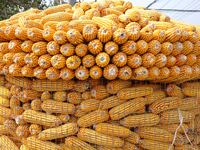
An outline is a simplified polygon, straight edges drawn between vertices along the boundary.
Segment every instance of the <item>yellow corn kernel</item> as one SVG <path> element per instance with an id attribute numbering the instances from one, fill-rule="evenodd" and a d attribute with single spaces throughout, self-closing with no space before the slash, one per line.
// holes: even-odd
<path id="1" fill-rule="evenodd" d="M 4 150 L 19 150 L 19 149 L 15 144 L 9 137 L 3 135 L 1 136 L 0 137 L 0 144 L 3 149 Z"/>
<path id="2" fill-rule="evenodd" d="M 50 140 L 66 137 L 71 135 L 75 135 L 78 130 L 77 124 L 73 123 L 69 123 L 62 125 L 58 127 L 52 128 L 51 128 L 44 130 L 38 134 L 38 139 L 43 140 Z"/>
<path id="3" fill-rule="evenodd" d="M 26 145 L 32 149 L 37 150 L 61 150 L 61 147 L 58 145 L 51 142 L 45 141 L 40 140 L 33 136 L 32 137 L 28 137 L 26 141 Z"/>
<path id="4" fill-rule="evenodd" d="M 144 98 L 138 98 L 131 100 L 127 102 L 121 104 L 112 108 L 111 110 L 110 108 L 109 114 L 112 120 L 118 120 L 128 115 L 137 111 L 138 110 L 139 110 L 144 107 L 145 103 L 144 102 Z"/>
<path id="5" fill-rule="evenodd" d="M 86 142 L 88 142 L 94 144 L 105 146 L 112 147 L 122 147 L 124 143 L 125 142 L 121 139 L 120 138 L 111 136 L 105 135 L 101 133 L 99 133 L 91 129 L 85 128 L 81 128 L 79 131 L 77 137 Z"/>
<path id="6" fill-rule="evenodd" d="M 166 130 L 154 127 L 141 127 L 143 128 L 139 128 L 137 132 L 141 138 L 152 140 L 163 142 L 172 142 L 173 138 L 173 134 L 171 133 Z"/>
<path id="7" fill-rule="evenodd" d="M 96 110 L 99 108 L 100 101 L 95 99 L 90 99 L 82 101 L 80 105 L 80 109 L 84 112 L 88 112 Z"/>
<path id="8" fill-rule="evenodd" d="M 182 115 L 183 119 L 184 124 L 185 123 L 189 122 L 194 119 L 194 115 L 189 111 L 181 111 L 175 110 L 171 110 L 169 111 L 168 111 L 161 113 L 160 122 L 162 124 L 169 124 L 180 123 L 180 120 L 179 115 Z"/>
<path id="9" fill-rule="evenodd" d="M 74 150 L 80 150 L 78 149 L 85 150 L 94 150 L 96 149 L 89 144 L 83 141 L 77 137 L 73 136 L 69 137 L 68 136 L 65 140 L 65 143 L 67 147 L 71 150 L 73 149 Z"/>
<path id="10" fill-rule="evenodd" d="M 27 122 L 29 123 L 33 123 L 37 124 L 51 127 L 58 126 L 60 123 L 61 125 L 61 120 L 57 117 L 56 116 L 47 114 L 42 112 L 38 112 L 33 110 L 25 110 L 23 114 L 21 115 L 23 115 L 23 119 Z"/>
<path id="11" fill-rule="evenodd" d="M 107 135 L 121 137 L 128 137 L 131 133 L 131 131 L 129 129 L 122 126 L 112 124 L 106 123 L 100 123 L 96 125 L 95 126 L 95 130 L 100 133 Z"/>
<path id="12" fill-rule="evenodd" d="M 62 102 L 51 100 L 44 100 L 41 106 L 42 109 L 46 112 L 50 113 L 54 113 L 69 114 L 74 114 L 75 110 L 75 106 L 73 104 Z"/>
<path id="13" fill-rule="evenodd" d="M 159 116 L 154 114 L 148 113 L 149 114 L 133 115 L 129 116 L 125 118 L 120 121 L 120 124 L 126 127 L 137 127 L 150 126 L 154 126 L 158 124 L 160 120 L 160 117 Z"/>
<path id="14" fill-rule="evenodd" d="M 143 148 L 149 150 L 155 150 L 153 149 L 160 150 L 173 150 L 173 145 L 171 148 L 171 145 L 167 143 L 160 142 L 152 140 L 142 139 L 144 140 L 141 140 L 139 145 Z"/>
<path id="15" fill-rule="evenodd" d="M 160 100 L 158 100 L 154 102 L 150 105 L 150 108 L 149 108 L 152 113 L 158 114 L 164 111 L 166 111 L 172 109 L 178 108 L 180 105 L 181 107 L 182 101 L 183 100 L 177 97 L 167 97 L 165 98 L 164 98 Z"/>
<path id="16" fill-rule="evenodd" d="M 107 111 L 103 110 L 96 110 L 94 111 L 89 113 L 79 118 L 77 122 L 80 127 L 89 127 L 98 123 L 104 122 L 108 120 L 109 119 L 109 115 Z"/>
<path id="17" fill-rule="evenodd" d="M 127 141 L 134 144 L 138 144 L 140 140 L 140 139 L 139 135 L 135 132 L 131 132 L 129 136 L 126 138 L 125 137 L 125 141 Z"/>

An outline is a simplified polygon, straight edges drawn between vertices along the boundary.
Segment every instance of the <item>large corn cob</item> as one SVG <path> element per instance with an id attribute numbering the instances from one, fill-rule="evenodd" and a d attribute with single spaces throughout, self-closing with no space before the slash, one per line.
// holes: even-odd
<path id="1" fill-rule="evenodd" d="M 12 140 L 9 139 L 9 137 L 3 135 L 1 136 L 0 137 L 0 145 L 1 147 L 0 148 L 3 148 L 5 150 L 19 150 L 19 149 Z"/>
<path id="2" fill-rule="evenodd" d="M 122 147 L 124 143 L 125 142 L 121 139 L 120 138 L 111 136 L 105 135 L 101 133 L 99 133 L 91 129 L 83 128 L 82 127 L 79 131 L 77 136 L 82 140 L 90 143 L 104 146 L 113 147 Z"/>
<path id="3" fill-rule="evenodd" d="M 46 100 L 42 103 L 41 108 L 46 112 L 50 113 L 54 113 L 69 114 L 74 114 L 75 110 L 75 106 L 73 104 L 61 102 L 56 101 L 52 100 Z"/>
<path id="4" fill-rule="evenodd" d="M 100 123 L 108 120 L 109 119 L 109 115 L 107 111 L 103 110 L 96 110 L 94 111 L 89 113 L 83 116 L 78 119 L 78 122 L 77 122 L 80 127 L 89 127 L 98 123 Z"/>
<path id="5" fill-rule="evenodd" d="M 192 110 L 196 108 L 198 108 L 198 107 L 200 103 L 200 99 L 195 97 L 190 97 L 192 98 L 185 98 L 182 100 L 182 104 L 180 105 L 180 109 L 183 110 Z"/>
<path id="6" fill-rule="evenodd" d="M 154 126 L 158 124 L 160 120 L 159 116 L 154 114 L 142 114 L 140 115 L 132 115 L 125 118 L 120 121 L 120 124 L 124 125 L 122 126 L 131 127 L 137 127 L 150 126 Z"/>
<path id="7" fill-rule="evenodd" d="M 134 99 L 119 105 L 112 108 L 109 112 L 110 116 L 112 120 L 118 120 L 128 115 L 137 111 L 138 110 L 139 110 L 144 107 L 145 104 L 144 99 L 145 98 L 138 98 Z"/>
<path id="8" fill-rule="evenodd" d="M 161 100 L 162 99 L 166 97 L 166 93 L 164 91 L 160 90 L 156 90 L 151 94 L 146 96 L 146 100 L 145 104 L 151 104 L 155 101 Z"/>
<path id="9" fill-rule="evenodd" d="M 108 92 L 108 93 L 113 94 L 115 94 L 120 90 L 124 88 L 127 88 L 131 86 L 131 81 L 116 80 L 112 81 L 110 81 L 106 86 L 106 88 Z"/>
<path id="10" fill-rule="evenodd" d="M 95 124 L 95 129 L 97 132 L 112 136 L 123 137 L 128 137 L 131 133 L 131 131 L 127 128 L 120 126 L 112 124 L 106 123 L 100 123 L 96 125 Z"/>
<path id="11" fill-rule="evenodd" d="M 65 137 L 76 134 L 77 131 L 78 133 L 78 129 L 77 124 L 73 123 L 69 123 L 65 124 L 55 128 L 51 128 L 44 130 L 38 134 L 38 139 L 43 140 L 51 140 Z"/>
<path id="12" fill-rule="evenodd" d="M 39 112 L 32 110 L 26 110 L 23 114 L 23 118 L 26 122 L 33 123 L 37 124 L 51 127 L 58 126 L 60 123 L 61 125 L 61 120 L 57 117 L 53 115 L 49 115 L 41 112 Z"/>

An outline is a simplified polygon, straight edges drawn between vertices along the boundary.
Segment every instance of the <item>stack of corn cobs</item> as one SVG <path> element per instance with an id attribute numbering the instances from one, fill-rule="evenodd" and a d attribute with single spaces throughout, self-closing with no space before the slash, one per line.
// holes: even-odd
<path id="1" fill-rule="evenodd" d="M 156 11 L 133 6 L 131 2 L 125 2 L 121 0 L 103 0 L 98 2 L 86 3 L 76 3 L 73 7 L 68 4 L 59 5 L 42 10 L 32 9 L 15 15 L 6 20 L 0 21 L 0 145 L 0 150 L 200 150 L 200 81 L 186 82 L 200 78 L 200 32 L 193 26 L 172 20 L 167 16 Z"/>

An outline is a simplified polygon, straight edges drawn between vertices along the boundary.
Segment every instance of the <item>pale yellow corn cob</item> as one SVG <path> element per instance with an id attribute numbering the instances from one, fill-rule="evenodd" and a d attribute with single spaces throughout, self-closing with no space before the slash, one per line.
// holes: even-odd
<path id="1" fill-rule="evenodd" d="M 109 119 L 109 115 L 107 111 L 103 110 L 96 110 L 94 111 L 89 113 L 83 116 L 78 119 L 78 122 L 77 122 L 80 127 L 89 127 L 95 124 L 107 121 Z"/>
<path id="2" fill-rule="evenodd" d="M 138 144 L 140 140 L 140 138 L 138 134 L 134 132 L 130 132 L 132 133 L 128 136 L 130 137 L 128 137 L 124 140 L 134 144 Z"/>
<path id="3" fill-rule="evenodd" d="M 133 115 L 129 116 L 121 120 L 120 123 L 121 124 L 126 127 L 137 127 L 150 126 L 154 126 L 158 124 L 160 120 L 160 117 L 159 116 L 154 114 L 148 113 L 149 114 Z"/>
<path id="4" fill-rule="evenodd" d="M 74 150 L 94 150 L 96 149 L 89 144 L 83 141 L 77 137 L 73 136 L 70 137 L 68 137 L 65 139 L 65 143 L 67 147 L 71 150 L 73 149 Z"/>
<path id="5" fill-rule="evenodd" d="M 141 127 L 143 128 L 139 128 L 137 132 L 141 138 L 152 140 L 163 142 L 172 142 L 173 138 L 173 134 L 166 130 L 155 127 Z"/>
<path id="6" fill-rule="evenodd" d="M 9 118 L 13 116 L 12 114 L 12 110 L 9 108 L 4 107 L 0 105 L 0 116 L 4 117 L 5 118 Z"/>
<path id="7" fill-rule="evenodd" d="M 84 12 L 82 8 L 78 8 L 74 10 L 72 18 L 74 20 L 79 19 L 83 14 L 84 16 Z"/>
<path id="8" fill-rule="evenodd" d="M 100 101 L 95 99 L 90 99 L 82 101 L 80 105 L 80 109 L 85 112 L 88 112 L 96 110 L 100 107 L 99 106 Z"/>
<path id="9" fill-rule="evenodd" d="M 97 150 L 123 150 L 123 148 L 116 148 L 103 146 L 97 146 Z"/>
<path id="10" fill-rule="evenodd" d="M 99 105 L 99 109 L 106 110 L 104 109 L 109 109 L 113 107 L 117 106 L 125 102 L 126 102 L 126 100 L 122 100 L 120 99 L 116 96 L 111 96 L 109 97 L 104 99 L 100 101 Z"/>
<path id="11" fill-rule="evenodd" d="M 105 135 L 101 133 L 99 133 L 91 129 L 85 128 L 81 128 L 79 131 L 77 136 L 82 140 L 86 142 L 88 142 L 94 144 L 105 146 L 112 147 L 122 147 L 124 143 L 125 142 L 121 139 L 120 138 L 111 136 Z"/>
<path id="12" fill-rule="evenodd" d="M 109 112 L 109 114 L 112 120 L 118 120 L 130 114 L 135 112 L 140 109 L 144 107 L 145 104 L 144 99 L 145 98 L 137 98 L 132 100 L 131 100 L 120 105 L 113 107 Z"/>
<path id="13" fill-rule="evenodd" d="M 108 83 L 106 86 L 107 92 L 111 94 L 115 94 L 120 90 L 124 88 L 126 88 L 130 87 L 132 83 L 131 82 L 131 81 L 118 80 L 114 80 L 109 82 Z"/>
<path id="14" fill-rule="evenodd" d="M 10 96 L 10 92 L 9 89 L 5 88 L 7 87 L 0 86 L 0 95 L 4 97 L 9 97 Z"/>
<path id="15" fill-rule="evenodd" d="M 71 80 L 71 81 L 58 80 L 54 81 L 46 80 L 34 80 L 32 87 L 32 89 L 33 89 L 37 91 L 58 91 L 71 90 L 74 86 L 74 81 Z"/>
<path id="16" fill-rule="evenodd" d="M 112 124 L 108 123 L 100 123 L 96 125 L 95 126 L 95 130 L 100 133 L 107 135 L 120 137 L 124 137 L 124 138 L 129 136 L 131 133 L 131 131 L 129 129 L 122 126 Z"/>
<path id="17" fill-rule="evenodd" d="M 5 107 L 9 107 L 10 105 L 10 100 L 7 98 L 3 98 L 5 97 L 0 96 L 0 105 Z"/>
<path id="18" fill-rule="evenodd" d="M 23 144 L 23 145 L 20 146 L 20 150 L 31 150 L 31 149 L 27 147 L 29 146 L 27 146 Z"/>
<path id="19" fill-rule="evenodd" d="M 44 10 L 43 13 L 48 15 L 49 14 L 60 12 L 64 11 L 69 8 L 70 9 L 71 9 L 71 5 L 67 4 L 61 4 L 63 5 L 59 5 L 51 7 L 50 7 Z"/>
<path id="20" fill-rule="evenodd" d="M 179 114 L 178 110 L 171 110 L 169 111 L 168 111 L 161 113 L 160 123 L 163 124 L 169 124 L 180 123 Z M 180 111 L 181 116 L 182 114 L 183 120 L 184 123 L 189 122 L 194 119 L 194 115 L 189 111 Z"/>
<path id="21" fill-rule="evenodd" d="M 6 136 L 2 135 L 1 137 L 0 135 L 0 145 L 3 149 L 4 150 L 19 150 L 19 149 L 12 140 L 11 140 Z"/>
<path id="22" fill-rule="evenodd" d="M 98 17 L 93 17 L 92 19 L 94 22 L 95 23 L 101 28 L 103 27 L 111 29 L 115 29 L 117 26 L 116 22 L 115 22 L 112 20 L 106 18 Z"/>
<path id="23" fill-rule="evenodd" d="M 61 150 L 61 147 L 59 145 L 55 144 L 52 142 L 44 141 L 40 140 L 33 136 L 32 137 L 28 137 L 25 143 L 28 147 L 34 150 Z"/>
<path id="24" fill-rule="evenodd" d="M 154 25 L 156 29 L 166 30 L 174 27 L 174 24 L 173 24 L 169 22 L 155 21 L 149 21 L 149 24 L 153 24 Z"/>
<path id="25" fill-rule="evenodd" d="M 148 104 L 146 105 L 151 104 L 155 101 L 157 101 L 162 99 L 166 97 L 166 93 L 164 91 L 160 90 L 156 90 L 151 94 L 146 96 L 146 100 L 145 104 Z"/>
<path id="26" fill-rule="evenodd" d="M 49 21 L 60 21 L 58 22 L 65 21 L 70 21 L 72 18 L 72 14 L 71 14 L 67 12 L 59 12 L 51 14 L 50 14 L 43 17 L 42 16 L 41 23 L 44 24 Z"/>
<path id="27" fill-rule="evenodd" d="M 78 127 L 76 123 L 68 123 L 63 125 L 62 125 L 58 127 L 46 129 L 39 133 L 38 138 L 38 139 L 43 140 L 50 140 L 66 137 L 71 135 L 75 135 L 78 131 Z"/>
<path id="28" fill-rule="evenodd" d="M 179 124 L 175 124 L 163 125 L 161 124 L 156 126 L 159 128 L 164 129 L 172 133 L 175 133 L 176 129 L 178 128 Z M 183 123 L 181 127 L 179 128 L 177 132 L 183 134 L 184 134 L 184 129 L 187 133 L 189 130 L 189 126 L 188 125 Z"/>
<path id="29" fill-rule="evenodd" d="M 2 125 L 6 119 L 5 117 L 4 119 L 4 117 L 0 115 L 0 125 Z"/>
<path id="30" fill-rule="evenodd" d="M 190 98 L 186 98 L 182 99 L 182 104 L 180 105 L 180 109 L 183 110 L 192 110 L 196 108 L 198 108 L 198 107 L 200 104 L 200 98 L 192 97 L 188 97 Z"/>
<path id="31" fill-rule="evenodd" d="M 139 148 L 135 145 L 129 142 L 125 141 L 124 146 L 122 148 L 125 150 L 138 150 Z"/>
<path id="32" fill-rule="evenodd" d="M 166 111 L 172 109 L 178 108 L 180 105 L 181 107 L 182 101 L 183 100 L 177 97 L 167 97 L 165 98 L 164 98 L 160 100 L 156 101 L 151 104 L 149 108 L 152 113 L 158 114 L 164 111 Z"/>
<path id="33" fill-rule="evenodd" d="M 57 117 L 56 116 L 47 114 L 42 112 L 38 112 L 33 110 L 26 110 L 25 112 L 24 110 L 23 117 L 23 118 L 26 122 L 31 123 L 42 125 L 51 127 L 58 126 L 60 123 L 61 125 L 61 120 Z"/>
<path id="34" fill-rule="evenodd" d="M 191 96 L 200 97 L 200 87 L 183 87 L 182 91 L 183 89 L 183 94 L 186 96 Z"/>
<path id="35" fill-rule="evenodd" d="M 44 100 L 41 106 L 42 109 L 46 112 L 50 113 L 54 113 L 69 114 L 74 114 L 75 110 L 75 106 L 73 104 L 62 102 L 51 100 Z"/>
<path id="36" fill-rule="evenodd" d="M 174 149 L 172 145 L 172 148 L 171 145 L 167 143 L 160 142 L 152 140 L 148 140 L 144 139 L 142 140 L 141 140 L 139 145 L 146 150 L 173 150 Z"/>
<path id="37" fill-rule="evenodd" d="M 0 135 L 9 135 L 10 133 L 7 128 L 3 125 L 0 125 Z"/>

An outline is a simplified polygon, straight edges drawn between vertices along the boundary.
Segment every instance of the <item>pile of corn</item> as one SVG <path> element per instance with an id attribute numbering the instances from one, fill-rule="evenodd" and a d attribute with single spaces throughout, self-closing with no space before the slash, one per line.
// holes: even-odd
<path id="1" fill-rule="evenodd" d="M 160 84 L 136 83 L 129 81 L 118 80 L 108 81 L 97 80 L 77 81 L 67 81 L 33 80 L 20 78 L 6 77 L 1 77 L 1 84 L 0 88 L 1 92 L 0 101 L 0 136 L 0 149 L 3 150 L 94 150 L 200 150 L 200 98 L 198 97 L 200 93 L 200 82 L 187 82 L 180 85 L 170 84 L 162 87 Z"/>
<path id="2" fill-rule="evenodd" d="M 119 79 L 126 80 L 130 79 L 137 80 L 153 80 L 159 82 L 164 82 L 183 81 L 200 78 L 200 36 L 198 30 L 193 26 L 174 21 L 170 21 L 170 17 L 153 10 L 145 10 L 144 8 L 132 6 L 132 2 L 125 2 L 121 0 L 103 0 L 99 2 L 85 3 L 87 2 L 78 3 L 72 7 L 68 4 L 65 4 L 48 8 L 44 11 L 33 9 L 15 15 L 6 20 L 0 21 L 0 63 L 1 73 L 7 75 L 29 77 L 34 77 L 40 79 L 56 80 L 60 78 L 67 80 L 75 78 L 79 80 L 85 80 L 89 78 L 96 79 L 103 77 L 109 80 Z"/>

